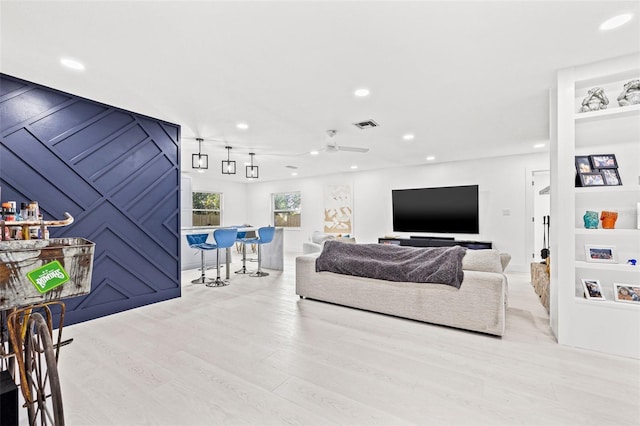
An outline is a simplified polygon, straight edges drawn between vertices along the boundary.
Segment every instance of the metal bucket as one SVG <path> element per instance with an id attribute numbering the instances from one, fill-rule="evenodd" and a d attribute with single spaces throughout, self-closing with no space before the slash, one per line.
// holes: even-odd
<path id="1" fill-rule="evenodd" d="M 0 241 L 0 310 L 4 310 L 27 305 L 83 295 L 90 293 L 95 243 L 83 238 L 55 238 L 46 240 L 32 240 Z M 54 261 L 58 261 L 68 275 L 69 280 L 45 293 L 41 294 L 27 276 L 27 274 Z"/>

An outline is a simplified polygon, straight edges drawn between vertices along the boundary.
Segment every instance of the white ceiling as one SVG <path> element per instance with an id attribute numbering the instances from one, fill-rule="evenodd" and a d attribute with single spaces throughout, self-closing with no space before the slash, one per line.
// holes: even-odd
<path id="1" fill-rule="evenodd" d="M 534 152 L 536 143 L 548 141 L 548 93 L 558 69 L 640 51 L 640 1 L 351 1 L 192 1 L 69 1 L 1 1 L 0 72 L 182 125 L 182 171 L 191 172 L 191 154 L 197 151 L 196 137 L 204 137 L 203 152 L 209 154 L 209 176 L 244 182 L 243 163 L 253 151 L 261 180 L 292 178 L 286 165 L 297 166 L 299 177 L 347 171 L 355 164 L 362 170 L 427 163 L 428 154 L 440 162 Z M 336 144 L 371 148 L 368 153 L 322 153 L 315 158 L 306 153 L 327 144 L 326 129 L 337 129 Z M 602 21 L 623 11 L 636 14 L 627 26 L 604 33 L 597 28 Z M 231 159 L 238 161 L 238 175 L 222 177 L 219 162 L 226 157 L 225 144 L 232 146 Z M 85 72 L 70 71 L 58 64 L 61 56 L 73 57 L 85 63 Z M 361 131 L 351 123 L 373 119 L 380 127 Z M 372 94 L 366 98 L 353 97 L 354 89 L 367 86 Z M 236 129 L 236 122 L 247 122 L 251 128 L 243 131 Z M 416 134 L 410 143 L 401 138 L 404 133 Z M 613 102 L 619 93 L 610 93 Z"/>

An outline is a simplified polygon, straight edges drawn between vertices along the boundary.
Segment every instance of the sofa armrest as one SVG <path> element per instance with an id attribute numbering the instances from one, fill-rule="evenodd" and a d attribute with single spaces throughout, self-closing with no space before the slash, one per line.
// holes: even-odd
<path id="1" fill-rule="evenodd" d="M 311 242 L 304 242 L 303 245 L 303 254 L 317 253 L 321 251 L 323 247 L 319 244 Z"/>
<path id="2" fill-rule="evenodd" d="M 307 254 L 296 257 L 296 294 L 303 296 L 305 293 L 301 291 L 309 286 L 316 273 L 315 264 L 316 266 L 316 260 L 320 254 L 318 251 L 317 253 Z"/>

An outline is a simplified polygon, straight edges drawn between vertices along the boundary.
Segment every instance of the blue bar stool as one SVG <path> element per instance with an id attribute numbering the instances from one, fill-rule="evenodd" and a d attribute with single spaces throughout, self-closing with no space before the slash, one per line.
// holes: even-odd
<path id="1" fill-rule="evenodd" d="M 261 245 L 270 243 L 273 240 L 275 232 L 275 227 L 262 227 L 258 229 L 258 238 L 248 239 L 245 240 L 245 244 L 258 244 L 258 269 L 253 273 L 249 276 L 256 277 L 262 277 L 270 275 L 261 269 Z"/>
<path id="2" fill-rule="evenodd" d="M 206 286 L 211 287 L 219 287 L 229 285 L 229 280 L 222 280 L 220 276 L 220 250 L 228 248 L 233 246 L 236 240 L 238 232 L 236 228 L 224 228 L 214 230 L 213 235 L 215 242 L 213 245 L 216 250 L 217 276 L 215 281 L 210 281 L 206 283 Z"/>
<path id="3" fill-rule="evenodd" d="M 206 242 L 208 234 L 187 234 L 186 237 L 190 248 L 200 250 L 201 254 L 201 274 L 200 278 L 191 281 L 191 283 L 198 284 L 205 284 L 211 281 L 205 277 L 205 269 L 206 271 L 204 255 L 205 250 L 212 250 L 216 249 L 216 246 L 212 244 Z"/>
<path id="4" fill-rule="evenodd" d="M 242 268 L 237 271 L 234 272 L 237 274 L 247 274 L 248 272 L 246 268 L 246 246 L 245 242 L 247 239 L 247 231 L 239 231 L 237 234 L 236 241 L 234 242 L 241 244 L 242 246 Z"/>

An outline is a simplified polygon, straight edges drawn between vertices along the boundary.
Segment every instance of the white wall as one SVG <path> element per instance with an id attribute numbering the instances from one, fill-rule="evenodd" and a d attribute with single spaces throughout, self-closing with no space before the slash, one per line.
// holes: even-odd
<path id="1" fill-rule="evenodd" d="M 539 154 L 515 156 L 380 170 L 347 173 L 322 177 L 289 179 L 285 181 L 263 182 L 258 181 L 247 184 L 248 222 L 255 226 L 262 226 L 272 223 L 270 211 L 270 194 L 276 192 L 300 191 L 302 198 L 302 227 L 298 230 L 285 230 L 284 251 L 300 252 L 304 241 L 308 240 L 313 230 L 323 230 L 323 193 L 325 185 L 335 183 L 351 183 L 353 187 L 354 210 L 353 233 L 359 243 L 377 243 L 377 238 L 389 234 L 397 234 L 392 232 L 391 189 L 397 189 L 478 184 L 480 191 L 480 235 L 466 235 L 446 234 L 461 239 L 493 241 L 495 248 L 512 254 L 511 270 L 529 271 L 530 258 L 525 253 L 530 250 L 526 246 L 525 232 L 530 220 L 525 210 L 526 185 L 529 181 L 527 174 L 530 169 L 542 169 L 550 167 L 548 153 Z"/>

